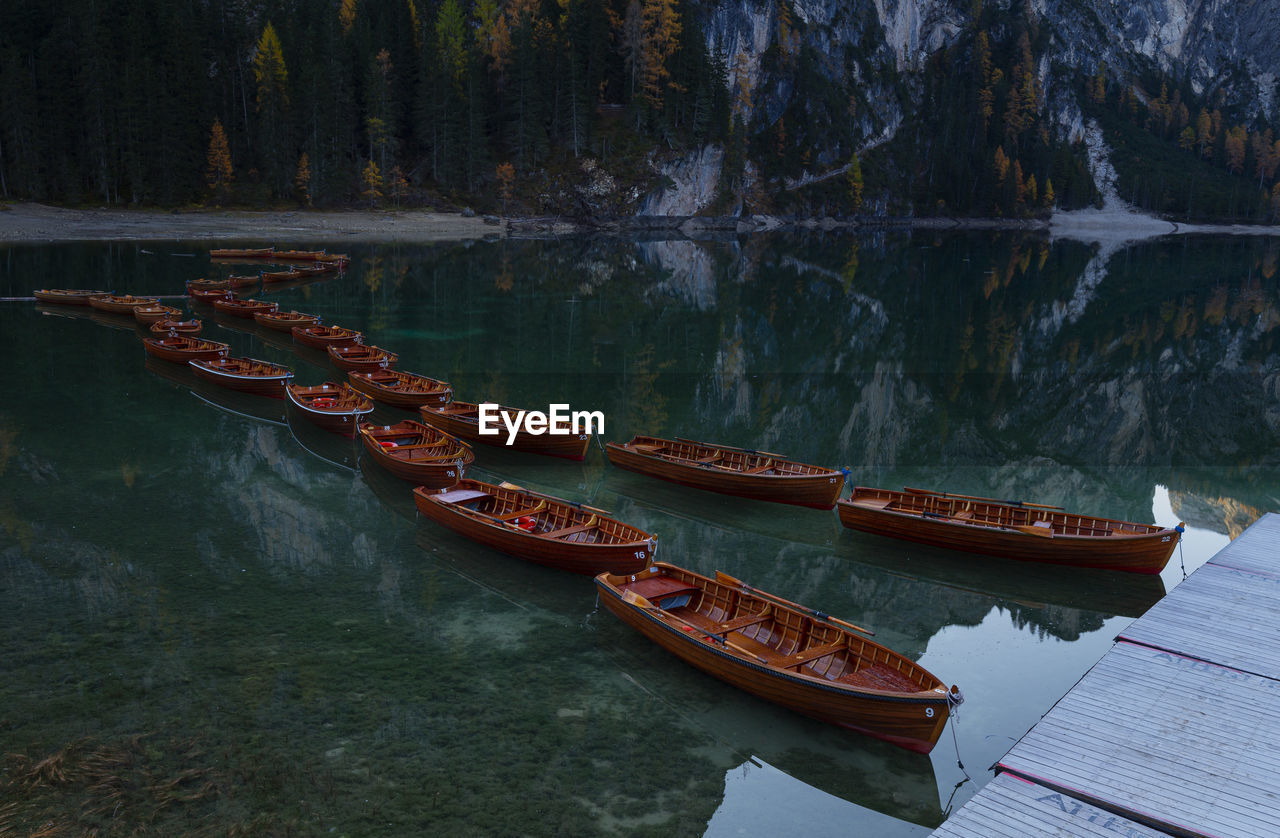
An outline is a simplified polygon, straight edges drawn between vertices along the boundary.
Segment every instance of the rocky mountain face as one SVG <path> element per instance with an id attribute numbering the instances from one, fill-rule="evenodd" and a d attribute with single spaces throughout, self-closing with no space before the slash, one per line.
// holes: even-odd
<path id="1" fill-rule="evenodd" d="M 896 138 L 907 116 L 922 106 L 921 71 L 930 57 L 955 45 L 984 9 L 983 0 L 873 0 L 852 4 L 836 0 L 796 0 L 791 4 L 760 0 L 720 0 L 705 7 L 701 23 L 710 52 L 724 57 L 739 112 L 747 125 L 774 126 L 802 92 L 810 97 L 802 106 L 811 118 L 814 152 L 806 167 L 806 178 L 842 170 L 854 151 L 861 155 Z M 1250 118 L 1269 121 L 1277 118 L 1277 84 L 1280 80 L 1280 0 L 986 0 L 984 21 L 997 20 L 990 37 L 1000 39 L 1001 27 L 1025 17 L 1041 36 L 1032 44 L 1039 85 L 1060 140 L 1082 140 L 1087 128 L 1078 99 L 1078 79 L 1105 66 L 1107 78 L 1135 85 L 1139 96 L 1145 95 L 1141 81 L 1158 76 L 1187 81 L 1193 91 Z M 657 172 L 670 178 L 667 188 L 644 204 L 639 214 L 693 214 L 712 202 L 706 184 L 718 181 L 724 156 L 697 149 L 654 166 Z M 794 57 L 803 52 L 817 66 L 810 68 L 848 100 L 844 112 L 818 100 L 804 86 Z"/>

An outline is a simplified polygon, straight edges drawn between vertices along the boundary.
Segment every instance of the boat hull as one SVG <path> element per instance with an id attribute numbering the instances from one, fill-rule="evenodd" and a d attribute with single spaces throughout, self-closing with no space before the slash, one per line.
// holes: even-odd
<path id="1" fill-rule="evenodd" d="M 349 345 L 363 342 L 363 335 L 359 332 L 338 327 L 315 327 L 295 326 L 290 330 L 295 342 L 305 346 L 325 351 L 330 345 Z M 325 331 L 316 331 L 317 328 Z"/>
<path id="2" fill-rule="evenodd" d="M 624 623 L 681 660 L 726 683 L 758 697 L 810 717 L 886 741 L 913 752 L 928 753 L 936 743 L 949 716 L 950 707 L 945 690 L 934 690 L 906 695 L 845 688 L 819 678 L 783 673 L 745 658 L 698 630 L 686 630 L 677 622 L 665 620 L 652 610 L 628 603 L 618 588 L 599 576 L 596 581 L 600 602 Z"/>
<path id="3" fill-rule="evenodd" d="M 331 408 L 319 407 L 312 404 L 312 399 L 305 397 L 307 391 L 317 391 L 323 388 L 300 388 L 290 385 L 285 388 L 287 400 L 291 408 L 310 422 L 324 430 L 350 437 L 354 437 L 359 418 L 373 411 L 372 403 L 365 399 L 358 405 L 337 405 Z M 336 401 L 340 400 L 342 389 L 349 392 L 349 388 L 329 387 L 330 396 Z"/>
<path id="4" fill-rule="evenodd" d="M 256 323 L 272 330 L 291 333 L 294 327 L 308 327 L 318 325 L 320 321 L 319 315 L 305 315 L 294 312 L 290 313 L 268 312 L 254 312 L 254 319 Z"/>
<path id="5" fill-rule="evenodd" d="M 285 398 L 285 388 L 293 377 L 293 373 L 282 368 L 267 374 L 246 374 L 230 368 L 225 368 L 216 361 L 203 361 L 195 360 L 190 362 L 193 372 L 202 379 L 225 388 L 249 394 L 281 399 Z"/>
<path id="6" fill-rule="evenodd" d="M 576 543 L 540 537 L 516 528 L 476 519 L 454 509 L 452 504 L 432 499 L 449 491 L 418 487 L 413 490 L 415 504 L 423 516 L 471 540 L 520 559 L 545 566 L 574 573 L 593 576 L 605 572 L 621 574 L 634 573 L 645 567 L 653 557 L 652 538 L 615 544 Z"/>
<path id="7" fill-rule="evenodd" d="M 381 403 L 404 409 L 415 410 L 425 405 L 441 405 L 449 403 L 452 398 L 452 389 L 447 383 L 408 373 L 388 372 L 382 375 L 377 371 L 351 371 L 347 374 L 351 386 Z M 383 381 L 398 382 L 400 389 L 382 385 Z M 421 386 L 411 388 L 404 382 L 419 382 Z"/>
<path id="8" fill-rule="evenodd" d="M 39 289 L 32 292 L 35 299 L 40 302 L 67 305 L 89 306 L 89 297 L 110 295 L 110 291 L 70 289 Z"/>
<path id="9" fill-rule="evenodd" d="M 611 442 L 606 444 L 606 453 L 611 463 L 620 468 L 694 488 L 750 499 L 796 505 L 827 510 L 833 508 L 844 484 L 844 475 L 839 472 L 799 475 L 754 475 L 712 468 L 706 468 L 674 462 L 635 451 L 624 445 Z"/>
<path id="10" fill-rule="evenodd" d="M 464 476 L 466 467 L 474 461 L 474 456 L 469 447 L 455 439 L 448 438 L 436 429 L 413 422 L 418 434 L 406 422 L 391 426 L 379 426 L 361 425 L 358 430 L 361 442 L 368 455 L 381 467 L 397 477 L 431 489 L 441 489 L 453 486 Z M 399 446 L 389 448 L 381 445 L 380 436 L 398 432 L 403 436 L 414 435 L 418 444 L 449 443 L 453 448 L 448 452 L 453 455 L 443 459 L 419 459 L 415 457 L 416 449 Z"/>
<path id="11" fill-rule="evenodd" d="M 1177 530 L 1168 529 L 1142 534 L 1115 533 L 1107 536 L 1040 535 L 1017 529 L 979 526 L 950 518 L 936 518 L 881 509 L 868 508 L 859 504 L 856 496 L 839 502 L 838 513 L 841 523 L 848 528 L 877 535 L 964 552 L 1022 561 L 1102 569 L 1142 574 L 1159 574 L 1166 565 L 1179 539 Z"/>
<path id="12" fill-rule="evenodd" d="M 175 363 L 186 364 L 193 360 L 211 360 L 228 356 L 230 349 L 229 345 L 216 342 L 193 339 L 176 342 L 168 338 L 144 338 L 143 343 L 147 353 L 158 359 Z"/>
<path id="13" fill-rule="evenodd" d="M 108 313 L 128 315 L 132 316 L 135 309 L 140 306 L 156 305 L 159 301 L 157 297 L 107 296 L 95 296 L 89 298 L 88 304 L 95 309 Z"/>

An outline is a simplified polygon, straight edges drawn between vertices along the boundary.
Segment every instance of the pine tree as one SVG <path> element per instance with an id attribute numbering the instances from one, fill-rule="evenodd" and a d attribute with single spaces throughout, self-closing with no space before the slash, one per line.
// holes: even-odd
<path id="1" fill-rule="evenodd" d="M 852 209 L 856 212 L 860 209 L 863 200 L 864 182 L 863 175 L 858 155 L 854 153 L 847 172 L 850 194 L 850 201 Z"/>
<path id="2" fill-rule="evenodd" d="M 232 164 L 226 135 L 219 119 L 215 118 L 211 131 L 211 135 L 206 160 L 206 183 L 213 194 L 216 206 L 220 206 L 227 196 L 233 177 Z"/>
<path id="3" fill-rule="evenodd" d="M 665 89 L 671 85 L 670 60 L 676 50 L 681 29 L 680 17 L 675 5 L 676 0 L 643 0 L 640 12 L 641 42 L 641 93 L 651 109 L 660 111 L 663 107 Z"/>
<path id="4" fill-rule="evenodd" d="M 256 86 L 256 110 L 259 121 L 260 150 L 267 182 L 276 193 L 284 193 L 287 180 L 285 126 L 288 105 L 287 74 L 281 43 L 272 24 L 268 21 L 257 43 L 252 65 Z"/>
<path id="5" fill-rule="evenodd" d="M 1042 205 L 1046 208 L 1051 210 L 1054 206 L 1056 201 L 1056 197 L 1051 179 L 1046 178 L 1045 186 L 1042 198 Z"/>

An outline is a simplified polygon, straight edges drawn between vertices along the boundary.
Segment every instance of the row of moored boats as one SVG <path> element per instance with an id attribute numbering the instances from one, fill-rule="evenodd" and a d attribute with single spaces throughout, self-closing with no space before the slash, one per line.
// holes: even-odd
<path id="1" fill-rule="evenodd" d="M 684 660 L 729 683 L 798 712 L 922 752 L 932 749 L 961 694 L 909 659 L 871 640 L 872 631 L 757 589 L 721 572 L 710 577 L 655 559 L 656 537 L 590 506 L 503 483 L 493 484 L 466 477 L 477 444 L 502 445 L 532 453 L 583 460 L 591 434 L 553 435 L 517 431 L 513 438 L 480 434 L 480 405 L 456 400 L 447 382 L 395 369 L 397 354 L 365 343 L 361 332 L 321 322 L 317 315 L 280 310 L 276 303 L 236 299 L 234 287 L 194 282 L 187 287 L 192 306 L 207 305 L 227 316 L 250 318 L 265 329 L 289 333 L 297 346 L 323 351 L 347 380 L 302 386 L 285 366 L 230 354 L 229 344 L 199 338 L 200 321 L 183 319 L 156 299 L 77 291 L 36 292 L 44 302 L 87 304 L 111 313 L 130 313 L 151 331 L 142 341 L 148 353 L 162 361 L 187 364 L 202 379 L 245 394 L 286 399 L 293 413 L 329 431 L 357 437 L 372 460 L 397 477 L 412 482 L 415 505 L 425 517 L 489 547 L 538 564 L 593 576 L 603 604 L 624 622 Z M 1143 573 L 1160 573 L 1182 530 L 1074 514 L 1050 506 L 913 489 L 896 490 L 856 487 L 842 500 L 845 472 L 798 462 L 775 453 L 681 439 L 638 436 L 625 443 L 608 442 L 604 450 L 614 466 L 699 489 L 756 500 L 838 510 L 841 522 L 853 529 L 953 549 L 1015 559 Z M 376 402 L 419 414 L 389 426 L 366 421 Z M 215 251 L 215 259 L 282 259 L 286 251 Z M 326 264 L 345 266 L 346 258 L 319 253 Z"/>

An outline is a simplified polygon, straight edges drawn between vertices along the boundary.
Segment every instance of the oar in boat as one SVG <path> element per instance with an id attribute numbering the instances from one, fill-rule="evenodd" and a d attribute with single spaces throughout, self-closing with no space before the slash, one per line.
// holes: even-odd
<path id="1" fill-rule="evenodd" d="M 517 491 L 562 503 L 581 509 L 597 513 L 611 518 L 613 513 L 581 503 L 531 490 L 507 481 L 501 481 L 500 487 Z"/>
<path id="2" fill-rule="evenodd" d="M 676 437 L 674 441 L 690 444 L 704 446 L 719 449 L 727 449 L 744 453 L 753 454 L 758 454 L 773 457 L 784 460 L 788 459 L 785 455 L 759 450 L 719 444 L 713 444 L 682 438 Z"/>
<path id="3" fill-rule="evenodd" d="M 655 605 L 646 598 L 630 590 L 623 592 L 623 601 L 640 608 L 658 612 L 675 621 L 686 630 L 697 632 L 712 640 L 753 658 L 762 663 L 769 663 L 766 659 L 718 634 L 693 626 Z"/>
<path id="4" fill-rule="evenodd" d="M 870 636 L 875 636 L 875 632 L 791 601 L 770 593 L 756 589 L 737 579 L 720 571 L 716 571 L 716 581 L 733 586 L 757 595 L 768 598 L 797 609 L 813 617 L 852 629 Z"/>
<path id="5" fill-rule="evenodd" d="M 982 501 L 1021 507 L 1028 507 L 1055 510 L 1062 510 L 1063 507 L 1020 501 L 1004 500 L 978 496 L 973 496 L 906 487 L 903 490 L 911 494 L 928 495 L 945 498 L 952 498 Z"/>

